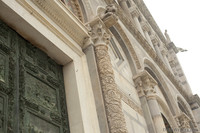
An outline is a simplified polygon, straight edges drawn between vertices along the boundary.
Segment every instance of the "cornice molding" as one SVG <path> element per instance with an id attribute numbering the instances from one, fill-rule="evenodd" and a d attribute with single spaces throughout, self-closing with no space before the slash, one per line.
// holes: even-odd
<path id="1" fill-rule="evenodd" d="M 83 24 L 61 1 L 57 0 L 47 0 L 49 1 L 43 0 L 18 0 L 16 1 L 20 4 L 27 10 L 43 24 L 50 30 L 58 37 L 65 42 L 75 51 L 80 55 L 83 55 L 82 49 L 83 45 L 84 39 L 89 36 L 86 28 Z M 48 18 L 42 14 L 43 12 L 46 15 L 57 25 L 68 35 L 72 38 L 74 42 L 80 46 L 81 48 L 79 48 L 72 43 L 70 45 L 69 40 L 71 40 L 64 35 L 62 33 L 55 25 L 49 22 Z M 39 9 L 39 10 L 35 8 L 36 5 Z"/>

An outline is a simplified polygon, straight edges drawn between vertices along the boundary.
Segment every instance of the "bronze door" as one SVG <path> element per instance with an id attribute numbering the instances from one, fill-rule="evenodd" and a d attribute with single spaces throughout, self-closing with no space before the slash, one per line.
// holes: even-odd
<path id="1" fill-rule="evenodd" d="M 24 39 L 4 23 L 0 20 L 0 133 L 70 133 L 69 128 L 67 112 L 65 93 L 63 82 L 62 67 L 55 62 L 42 51 L 34 46 Z"/>

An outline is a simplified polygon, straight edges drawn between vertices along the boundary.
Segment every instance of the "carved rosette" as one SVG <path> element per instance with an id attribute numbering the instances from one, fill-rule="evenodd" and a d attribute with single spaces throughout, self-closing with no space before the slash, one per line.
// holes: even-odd
<path id="1" fill-rule="evenodd" d="M 124 116 L 122 111 L 121 98 L 120 94 L 117 88 L 117 86 L 115 82 L 114 73 L 112 67 L 111 61 L 108 52 L 108 47 L 107 45 L 109 41 L 109 36 L 103 27 L 103 25 L 100 21 L 90 27 L 92 27 L 89 33 L 91 35 L 91 39 L 94 45 L 96 58 L 99 75 L 104 99 L 108 123 L 110 129 L 110 133 L 127 133 L 126 125 Z"/>

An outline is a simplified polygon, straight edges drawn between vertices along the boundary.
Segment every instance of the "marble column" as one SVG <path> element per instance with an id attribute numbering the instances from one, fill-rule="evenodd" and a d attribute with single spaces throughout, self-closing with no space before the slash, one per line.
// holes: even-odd
<path id="1" fill-rule="evenodd" d="M 154 49 L 153 45 L 151 41 L 151 39 L 148 32 L 150 32 L 150 28 L 148 24 L 146 23 L 148 22 L 142 22 L 141 25 L 144 32 L 145 37 L 148 43 L 150 44 L 153 49 Z"/>
<path id="2" fill-rule="evenodd" d="M 141 73 L 139 77 L 141 78 L 142 84 L 142 88 L 139 92 L 139 95 L 144 94 L 147 100 L 147 102 L 151 116 L 151 119 L 152 117 L 154 128 L 155 126 L 156 133 L 166 133 L 165 126 L 163 119 L 160 112 L 159 105 L 156 99 L 156 92 L 155 87 L 157 84 L 157 83 L 153 77 L 146 71 L 145 71 Z M 146 120 L 149 121 L 151 120 Z"/>
<path id="3" fill-rule="evenodd" d="M 141 104 L 141 105 L 143 112 L 144 116 L 147 126 L 149 133 L 156 133 L 156 131 L 154 123 L 152 119 L 150 110 L 148 104 L 147 99 L 143 90 L 143 86 L 144 86 L 142 79 L 143 75 L 143 73 L 141 73 L 135 77 L 134 78 L 134 82 L 136 86 L 137 91 Z"/>
<path id="4" fill-rule="evenodd" d="M 192 133 L 192 130 L 190 126 L 190 121 L 191 121 L 189 117 L 184 113 L 183 112 L 175 118 L 177 122 L 180 129 L 180 132 L 183 133 Z"/>
<path id="5" fill-rule="evenodd" d="M 94 48 L 96 59 L 99 76 L 102 91 L 103 95 L 107 119 L 110 132 L 111 133 L 128 133 L 126 126 L 125 118 L 123 112 L 122 113 L 121 97 L 116 85 L 110 57 L 109 56 L 108 51 L 109 35 L 106 31 L 106 29 L 104 26 L 103 22 L 99 20 L 96 21 L 91 23 L 90 24 L 90 31 L 89 33 L 91 37 L 91 40 L 94 46 Z"/>
<path id="6" fill-rule="evenodd" d="M 139 11 L 137 10 L 139 9 L 134 9 L 131 13 L 133 19 L 137 27 L 137 28 L 144 37 L 145 37 L 144 33 L 140 24 L 139 20 L 138 19 L 140 15 Z"/>

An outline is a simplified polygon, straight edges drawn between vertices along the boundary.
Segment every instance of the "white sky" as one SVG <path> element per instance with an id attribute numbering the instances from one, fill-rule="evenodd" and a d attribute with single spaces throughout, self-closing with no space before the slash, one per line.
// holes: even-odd
<path id="1" fill-rule="evenodd" d="M 145 3 L 155 20 L 163 33 L 166 28 L 171 39 L 177 47 L 180 47 L 189 51 L 180 53 L 177 54 L 180 63 L 186 76 L 192 90 L 194 94 L 198 94 L 200 97 L 200 60 L 197 58 L 200 58 L 200 4 L 200 0 L 189 0 L 191 1 L 185 0 L 144 0 Z"/>

